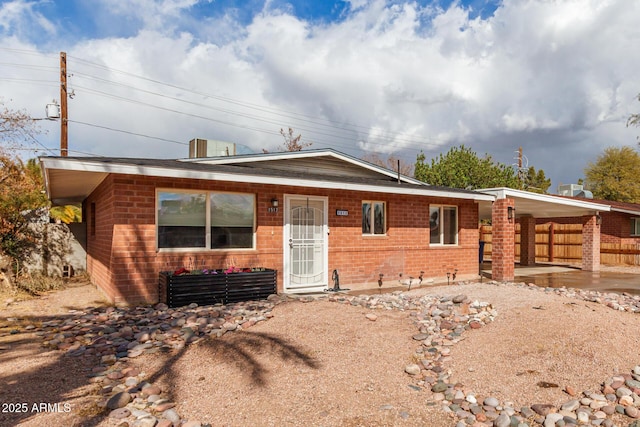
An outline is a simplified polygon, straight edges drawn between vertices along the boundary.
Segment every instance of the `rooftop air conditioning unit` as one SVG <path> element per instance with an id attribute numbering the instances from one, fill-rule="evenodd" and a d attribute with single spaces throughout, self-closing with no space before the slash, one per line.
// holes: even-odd
<path id="1" fill-rule="evenodd" d="M 583 189 L 583 185 L 575 184 L 564 184 L 558 186 L 558 195 L 562 196 L 577 197 L 590 198 L 594 198 L 591 192 Z"/>
<path id="2" fill-rule="evenodd" d="M 189 141 L 189 158 L 201 158 L 210 157 L 229 156 L 236 155 L 236 145 L 235 143 L 206 139 L 196 138 Z"/>

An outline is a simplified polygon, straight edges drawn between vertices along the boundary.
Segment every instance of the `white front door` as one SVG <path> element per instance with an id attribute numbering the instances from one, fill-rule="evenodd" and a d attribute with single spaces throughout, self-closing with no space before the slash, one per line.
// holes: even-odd
<path id="1" fill-rule="evenodd" d="M 284 235 L 284 292 L 315 292 L 322 291 L 328 287 L 328 269 L 327 262 L 328 256 L 327 197 L 309 196 L 285 196 Z"/>

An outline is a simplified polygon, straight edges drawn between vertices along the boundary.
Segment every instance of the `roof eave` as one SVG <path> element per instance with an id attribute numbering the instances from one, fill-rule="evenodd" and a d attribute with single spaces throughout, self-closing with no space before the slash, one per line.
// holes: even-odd
<path id="1" fill-rule="evenodd" d="M 289 178 L 256 174 L 239 174 L 211 171 L 202 171 L 186 169 L 136 165 L 120 163 L 104 163 L 99 161 L 43 157 L 41 160 L 44 170 L 57 169 L 75 171 L 79 173 L 110 173 L 193 179 L 198 179 L 261 184 L 267 182 L 276 185 L 281 185 L 330 189 L 340 189 L 381 193 L 429 196 L 479 201 L 492 201 L 496 198 L 491 195 L 474 192 L 461 192 L 436 189 L 426 185 L 421 187 L 411 186 L 403 186 L 401 182 L 396 185 L 381 185 L 354 183 L 316 179 L 299 179 L 293 180 Z M 51 196 L 51 182 L 47 182 L 47 192 Z"/>
<path id="2" fill-rule="evenodd" d="M 511 197 L 514 198 L 521 198 L 549 203 L 559 204 L 596 211 L 606 212 L 611 210 L 611 206 L 599 203 L 560 197 L 552 195 L 535 193 L 531 192 L 503 187 L 496 188 L 478 189 L 477 191 L 488 194 L 493 194 L 498 199 Z"/>

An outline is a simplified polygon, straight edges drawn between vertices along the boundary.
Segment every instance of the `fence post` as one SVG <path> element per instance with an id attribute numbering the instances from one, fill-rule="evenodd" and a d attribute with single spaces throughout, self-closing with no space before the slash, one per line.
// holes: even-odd
<path id="1" fill-rule="evenodd" d="M 548 244 L 549 246 L 548 250 L 549 256 L 549 262 L 553 262 L 554 260 L 554 231 L 554 223 L 552 222 L 550 223 L 549 232 L 549 240 Z"/>

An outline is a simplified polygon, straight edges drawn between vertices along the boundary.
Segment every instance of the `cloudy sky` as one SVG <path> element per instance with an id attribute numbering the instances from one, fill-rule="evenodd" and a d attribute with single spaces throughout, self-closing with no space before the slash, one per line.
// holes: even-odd
<path id="1" fill-rule="evenodd" d="M 552 193 L 558 184 L 577 182 L 587 164 L 610 146 L 636 145 L 640 129 L 625 127 L 630 114 L 640 112 L 640 25 L 640 1 L 622 0 L 349 0 L 127 0 L 0 0 L 0 95 L 8 108 L 27 111 L 32 117 L 44 117 L 45 104 L 59 99 L 59 53 L 67 53 L 70 155 L 186 158 L 189 140 L 196 137 L 235 142 L 258 152 L 282 145 L 279 129 L 291 127 L 315 148 L 329 147 L 360 157 L 373 152 L 382 157 L 393 155 L 413 164 L 421 150 L 429 159 L 462 143 L 505 164 L 515 164 L 518 147 L 523 147 L 526 164 L 543 170 L 553 180 Z M 60 124 L 43 120 L 37 154 L 58 154 Z"/>

